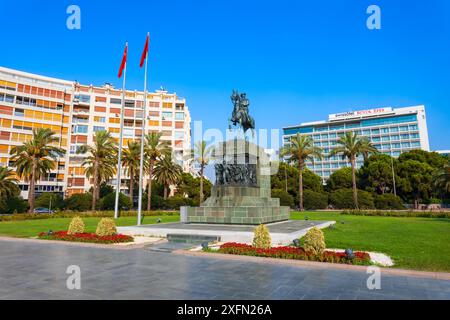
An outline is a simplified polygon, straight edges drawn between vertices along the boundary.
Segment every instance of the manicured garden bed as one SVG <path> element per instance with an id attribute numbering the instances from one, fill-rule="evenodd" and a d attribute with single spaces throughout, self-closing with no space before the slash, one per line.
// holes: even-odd
<path id="1" fill-rule="evenodd" d="M 75 242 L 96 243 L 103 244 L 124 243 L 129 242 L 133 242 L 133 237 L 127 235 L 119 234 L 112 235 L 106 236 L 99 236 L 94 233 L 86 233 L 68 234 L 67 231 L 59 231 L 50 233 L 43 232 L 38 235 L 38 239 L 51 240 L 55 240 Z"/>
<path id="2" fill-rule="evenodd" d="M 315 255 L 309 252 L 307 252 L 301 247 L 286 246 L 274 247 L 268 249 L 256 248 L 253 246 L 247 244 L 237 243 L 226 243 L 221 245 L 218 250 L 206 249 L 210 252 L 215 252 L 227 254 L 254 256 L 275 258 L 286 259 L 303 260 L 324 262 L 333 263 L 341 263 L 359 265 L 370 265 L 371 262 L 369 254 L 365 252 L 354 252 L 354 258 L 348 258 L 346 253 L 344 252 L 325 251 L 320 255 Z"/>

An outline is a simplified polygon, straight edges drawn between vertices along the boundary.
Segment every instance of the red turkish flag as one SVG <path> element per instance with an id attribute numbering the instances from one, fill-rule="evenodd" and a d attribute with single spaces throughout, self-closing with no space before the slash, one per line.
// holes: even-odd
<path id="1" fill-rule="evenodd" d="M 128 44 L 126 44 L 124 51 L 124 52 L 120 67 L 118 74 L 118 78 L 121 78 L 123 70 L 125 67 L 127 60 L 127 56 Z"/>
<path id="2" fill-rule="evenodd" d="M 147 35 L 145 44 L 144 49 L 142 53 L 140 63 L 140 64 L 141 69 L 143 65 L 146 58 L 147 58 L 149 43 L 149 32 Z"/>

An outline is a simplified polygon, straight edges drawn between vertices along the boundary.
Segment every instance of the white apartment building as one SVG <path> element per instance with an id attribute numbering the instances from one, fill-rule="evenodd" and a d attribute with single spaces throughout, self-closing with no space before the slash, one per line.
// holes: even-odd
<path id="1" fill-rule="evenodd" d="M 75 152 L 82 144 L 92 144 L 95 132 L 99 130 L 108 130 L 115 139 L 119 140 L 122 91 L 108 84 L 102 86 L 84 85 L 76 82 L 57 79 L 0 67 L 0 165 L 14 168 L 14 164 L 9 161 L 11 147 L 31 139 L 33 129 L 42 128 L 50 128 L 60 137 L 59 146 L 66 150 L 66 155 L 58 160 L 54 170 L 46 177 L 37 182 L 36 189 L 37 195 L 43 192 L 61 192 L 67 196 L 88 191 L 93 183 L 86 178 L 82 164 L 84 156 Z M 190 114 L 184 98 L 180 98 L 176 93 L 170 93 L 164 90 L 147 93 L 146 123 L 145 132 L 162 132 L 162 140 L 168 141 L 177 157 L 187 159 L 191 143 Z M 124 118 L 123 145 L 125 149 L 129 140 L 140 140 L 142 128 L 144 92 L 126 90 Z M 22 196 L 26 199 L 28 195 L 28 183 L 20 181 Z M 122 172 L 122 192 L 127 192 L 125 172 Z M 185 171 L 189 171 L 189 162 L 182 159 L 180 163 Z M 110 181 L 114 186 L 116 181 Z"/>
<path id="2" fill-rule="evenodd" d="M 298 133 L 310 136 L 313 140 L 315 145 L 322 148 L 325 156 L 322 160 L 317 159 L 313 162 L 307 163 L 307 167 L 315 173 L 322 177 L 324 181 L 334 172 L 339 169 L 350 165 L 346 160 L 342 160 L 341 156 L 328 157 L 331 150 L 337 146 L 337 140 L 348 131 L 355 132 L 362 136 L 368 137 L 376 148 L 381 152 L 396 157 L 402 153 L 415 149 L 421 149 L 429 151 L 429 143 L 425 109 L 423 105 L 409 107 L 395 108 L 389 107 L 332 114 L 328 115 L 328 120 L 304 123 L 283 128 L 283 145 L 289 144 L 290 138 Z M 358 169 L 364 163 L 361 155 L 357 160 Z"/>

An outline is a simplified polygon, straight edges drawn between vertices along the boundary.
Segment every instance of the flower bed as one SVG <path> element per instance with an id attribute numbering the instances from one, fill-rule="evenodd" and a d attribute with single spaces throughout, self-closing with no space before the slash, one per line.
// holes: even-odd
<path id="1" fill-rule="evenodd" d="M 133 242 L 133 237 L 127 235 L 119 234 L 108 236 L 99 236 L 94 233 L 88 233 L 68 234 L 67 231 L 58 231 L 51 234 L 44 232 L 39 234 L 39 239 L 52 240 L 56 240 L 76 242 L 83 242 L 92 243 L 109 244 L 118 243 Z"/>
<path id="2" fill-rule="evenodd" d="M 290 246 L 273 247 L 268 249 L 262 249 L 256 248 L 250 245 L 239 243 L 226 243 L 221 245 L 217 252 L 227 254 L 255 256 L 288 259 L 305 260 L 334 263 L 342 263 L 360 265 L 367 265 L 371 264 L 369 254 L 365 252 L 354 252 L 354 259 L 349 259 L 345 252 L 340 252 L 326 251 L 321 255 L 315 255 L 304 250 L 303 248 Z"/>

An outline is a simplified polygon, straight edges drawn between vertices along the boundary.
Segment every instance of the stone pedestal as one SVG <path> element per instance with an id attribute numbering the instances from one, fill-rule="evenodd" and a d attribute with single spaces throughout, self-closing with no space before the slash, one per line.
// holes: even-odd
<path id="1" fill-rule="evenodd" d="M 271 173 L 275 173 L 268 157 L 262 148 L 256 145 L 243 140 L 231 140 L 219 146 L 220 150 L 216 150 L 216 162 L 225 164 L 223 166 L 256 166 L 256 179 L 242 179 L 238 173 L 237 178 L 227 176 L 222 179 L 216 178 L 216 182 L 211 191 L 211 196 L 198 207 L 184 207 L 179 210 L 183 213 L 183 222 L 192 223 L 240 224 L 246 224 L 255 225 L 272 222 L 289 220 L 289 207 L 280 206 L 279 198 L 271 198 L 271 188 L 270 177 Z M 239 179 L 243 181 L 235 181 Z"/>

